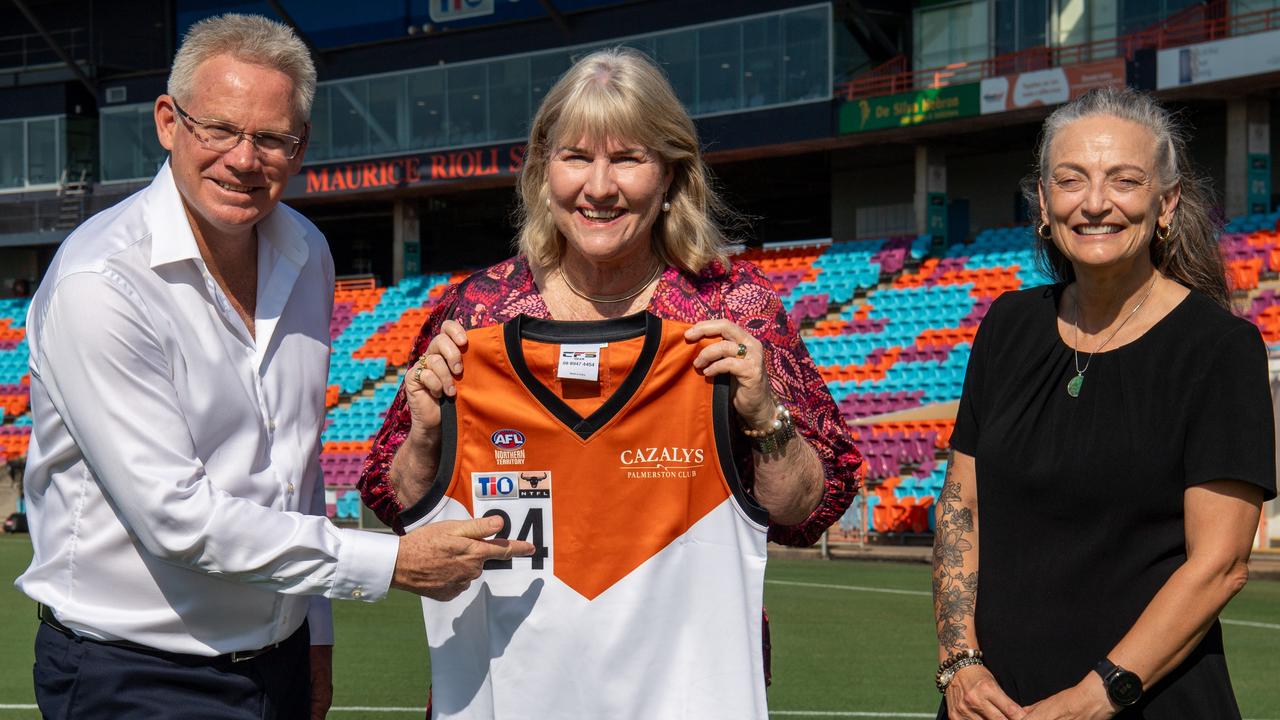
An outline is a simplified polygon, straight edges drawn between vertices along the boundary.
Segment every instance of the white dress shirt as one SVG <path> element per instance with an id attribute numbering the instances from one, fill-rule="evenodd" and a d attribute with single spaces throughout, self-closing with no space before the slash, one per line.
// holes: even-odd
<path id="1" fill-rule="evenodd" d="M 204 264 L 167 162 L 150 186 L 84 223 L 62 245 L 29 308 L 28 323 L 33 430 L 27 460 L 25 491 L 34 548 L 32 564 L 15 584 L 30 597 L 54 609 L 59 620 L 80 634 L 97 639 L 131 641 L 159 649 L 206 656 L 259 648 L 286 639 L 309 617 L 313 644 L 333 642 L 329 598 L 379 599 L 387 593 L 399 544 L 395 536 L 336 528 L 325 516 L 324 489 L 318 458 L 330 348 L 329 327 L 333 293 L 333 265 L 324 237 L 310 222 L 282 204 L 258 224 L 256 338 L 250 333 Z"/>

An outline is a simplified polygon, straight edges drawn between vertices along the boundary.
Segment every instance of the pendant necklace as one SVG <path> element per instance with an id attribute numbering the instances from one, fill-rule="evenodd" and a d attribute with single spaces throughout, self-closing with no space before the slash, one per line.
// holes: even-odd
<path id="1" fill-rule="evenodd" d="M 1084 368 L 1080 368 L 1079 355 L 1079 327 L 1080 309 L 1078 301 L 1078 288 L 1077 295 L 1073 297 L 1075 310 L 1073 319 L 1074 337 L 1073 349 L 1076 372 L 1076 376 L 1070 379 L 1067 385 L 1067 392 L 1070 397 L 1075 398 L 1079 396 L 1084 382 L 1084 374 L 1087 370 L 1094 356 L 1102 350 L 1139 310 L 1151 294 L 1160 275 L 1156 274 L 1155 278 L 1142 298 L 1112 333 L 1091 353 L 1086 361 Z"/>

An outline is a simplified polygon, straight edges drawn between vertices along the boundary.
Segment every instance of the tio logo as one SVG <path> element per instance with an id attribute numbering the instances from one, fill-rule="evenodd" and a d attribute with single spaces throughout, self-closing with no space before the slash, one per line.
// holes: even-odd
<path id="1" fill-rule="evenodd" d="M 495 475 L 475 474 L 474 479 L 474 494 L 477 499 L 495 499 L 513 497 L 516 493 L 516 483 L 513 477 L 505 475 Z"/>

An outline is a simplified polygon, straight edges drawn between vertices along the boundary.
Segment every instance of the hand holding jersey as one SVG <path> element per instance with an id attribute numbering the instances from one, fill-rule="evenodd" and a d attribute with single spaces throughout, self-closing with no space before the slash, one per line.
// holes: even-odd
<path id="1" fill-rule="evenodd" d="M 502 531 L 504 523 L 500 518 L 484 517 L 471 520 L 443 522 L 411 532 L 402 537 L 391 586 L 436 600 L 445 601 L 452 599 L 465 590 L 473 580 L 479 578 L 485 562 L 491 560 L 509 560 L 514 557 L 529 556 L 535 552 L 534 545 L 520 540 L 486 539 Z"/>
<path id="2" fill-rule="evenodd" d="M 459 323 L 447 319 L 420 359 L 405 377 L 406 396 L 413 420 L 410 436 L 396 456 L 397 493 L 406 506 L 412 505 L 427 493 L 439 461 L 440 415 L 439 399 L 456 395 L 455 378 L 462 376 L 467 334 Z M 724 318 L 696 323 L 685 334 L 685 340 L 694 344 L 707 337 L 721 337 L 723 341 L 706 345 L 692 362 L 692 369 L 708 377 L 729 374 L 731 403 L 743 427 L 764 429 L 774 422 L 780 405 L 769 383 L 764 348 L 760 341 L 738 325 Z M 819 482 L 810 482 L 798 493 L 792 486 L 796 478 L 821 479 L 817 457 L 804 441 L 795 437 L 771 458 L 757 457 L 757 498 L 781 523 L 801 520 L 812 510 L 822 489 Z M 814 471 L 794 472 L 801 466 Z"/>

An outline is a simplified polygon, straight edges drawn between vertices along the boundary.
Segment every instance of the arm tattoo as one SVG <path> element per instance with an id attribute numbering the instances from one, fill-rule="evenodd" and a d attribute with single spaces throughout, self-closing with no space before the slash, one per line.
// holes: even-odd
<path id="1" fill-rule="evenodd" d="M 946 477 L 938 502 L 933 561 L 933 590 L 938 638 L 942 647 L 948 654 L 968 646 L 965 638 L 968 625 L 973 623 L 979 572 L 964 573 L 966 561 L 973 567 L 977 559 L 973 555 L 976 526 L 973 511 L 962 504 L 959 482 L 954 476 L 954 452 L 949 455 Z"/>

